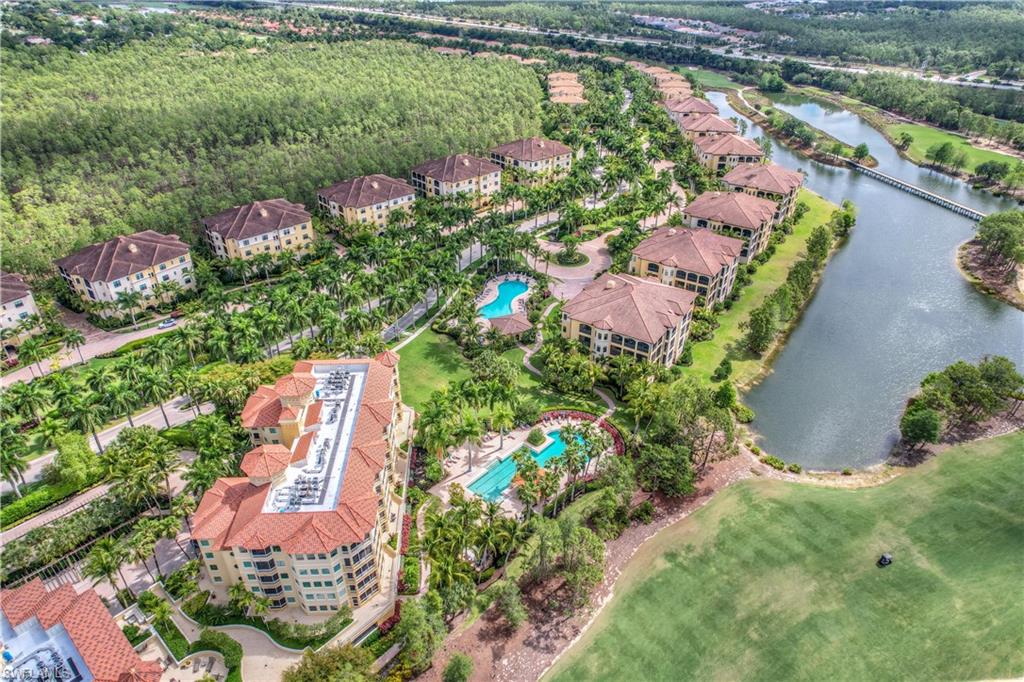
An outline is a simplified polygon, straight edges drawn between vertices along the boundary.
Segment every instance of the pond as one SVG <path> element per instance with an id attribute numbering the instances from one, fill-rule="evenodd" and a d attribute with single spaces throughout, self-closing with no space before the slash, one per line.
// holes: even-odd
<path id="1" fill-rule="evenodd" d="M 852 235 L 827 266 L 819 288 L 768 374 L 744 399 L 757 415 L 753 425 L 763 448 L 785 460 L 821 470 L 868 466 L 883 460 L 898 437 L 898 419 L 905 401 L 926 374 L 960 359 L 975 361 L 987 354 L 1002 354 L 1024 368 L 1024 313 L 976 291 L 958 272 L 954 258 L 958 245 L 972 236 L 975 223 L 943 208 L 845 168 L 827 166 L 798 156 L 775 140 L 773 161 L 789 168 L 801 168 L 807 175 L 806 186 L 836 204 L 848 198 L 857 206 L 858 219 Z M 824 107 L 805 98 L 789 96 L 777 106 L 850 144 L 866 143 L 879 163 L 879 170 L 985 212 L 1011 209 L 1014 203 L 971 188 L 959 180 L 929 171 L 902 159 L 886 139 L 855 114 L 841 109 Z M 708 93 L 723 117 L 739 116 L 721 93 Z M 764 134 L 748 121 L 748 138 Z"/>

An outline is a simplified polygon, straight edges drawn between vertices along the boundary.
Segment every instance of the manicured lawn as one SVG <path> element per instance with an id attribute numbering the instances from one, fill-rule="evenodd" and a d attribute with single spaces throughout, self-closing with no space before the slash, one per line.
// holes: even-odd
<path id="1" fill-rule="evenodd" d="M 418 337 L 398 351 L 401 359 L 399 366 L 403 402 L 417 410 L 421 410 L 433 392 L 447 386 L 450 381 L 459 381 L 471 377 L 467 362 L 454 342 L 447 337 L 426 329 Z M 522 368 L 518 378 L 518 385 L 523 393 L 536 400 L 543 409 L 555 407 L 588 409 L 599 414 L 605 410 L 604 405 L 598 399 L 586 400 L 572 399 L 545 388 L 539 378 Z M 505 352 L 503 356 L 514 361 L 516 365 L 522 367 L 523 351 L 517 347 Z"/>
<path id="2" fill-rule="evenodd" d="M 1020 464 L 1024 435 L 1020 433 L 956 448 L 878 488 L 847 490 L 772 481 L 747 481 L 726 490 L 690 517 L 662 532 L 631 560 L 611 602 L 594 625 L 547 678 L 558 681 L 635 679 L 639 669 L 646 680 L 717 679 L 776 680 L 932 680 L 1017 678 L 1024 673 L 1024 601 L 1020 600 L 1022 553 L 1024 549 L 1024 468 Z M 880 570 L 874 563 L 882 552 L 892 552 L 895 564 Z"/>
<path id="3" fill-rule="evenodd" d="M 805 254 L 806 242 L 813 228 L 827 221 L 836 206 L 807 189 L 800 189 L 799 200 L 807 204 L 810 209 L 797 224 L 766 265 L 760 266 L 753 276 L 753 283 L 744 289 L 740 298 L 731 309 L 722 313 L 718 319 L 720 326 L 710 340 L 694 344 L 693 351 L 693 364 L 686 369 L 686 373 L 708 379 L 722 360 L 734 348 L 730 356 L 733 369 L 732 380 L 742 387 L 760 374 L 765 359 L 739 349 L 745 331 L 741 326 L 749 317 L 751 311 L 757 307 L 779 286 L 784 282 L 792 265 Z"/>
<path id="4" fill-rule="evenodd" d="M 703 69 L 684 69 L 681 71 L 694 75 L 705 89 L 736 89 L 742 86 L 724 74 Z"/>
<path id="5" fill-rule="evenodd" d="M 996 161 L 1013 163 L 1015 159 L 1010 156 L 993 151 L 973 146 L 965 137 L 949 132 L 922 125 L 901 123 L 886 126 L 888 134 L 895 140 L 903 131 L 912 134 L 914 141 L 906 152 L 914 162 L 921 163 L 927 162 L 925 155 L 928 148 L 936 144 L 951 142 L 958 151 L 964 150 L 967 154 L 968 161 L 966 169 L 973 171 L 978 164 L 988 161 Z"/>

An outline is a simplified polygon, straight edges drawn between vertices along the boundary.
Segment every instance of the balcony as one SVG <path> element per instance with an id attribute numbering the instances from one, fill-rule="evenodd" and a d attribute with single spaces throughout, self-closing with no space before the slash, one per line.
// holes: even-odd
<path id="1" fill-rule="evenodd" d="M 255 561 L 254 564 L 256 571 L 261 572 L 266 572 L 271 571 L 276 572 L 277 567 L 274 561 Z"/>

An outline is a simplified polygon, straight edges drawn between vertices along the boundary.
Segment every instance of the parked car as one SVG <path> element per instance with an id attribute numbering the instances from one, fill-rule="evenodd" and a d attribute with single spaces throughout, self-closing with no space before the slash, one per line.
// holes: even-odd
<path id="1" fill-rule="evenodd" d="M 176 319 L 172 317 L 173 318 L 168 318 L 160 322 L 157 328 L 162 330 L 164 329 L 168 329 L 176 325 Z"/>

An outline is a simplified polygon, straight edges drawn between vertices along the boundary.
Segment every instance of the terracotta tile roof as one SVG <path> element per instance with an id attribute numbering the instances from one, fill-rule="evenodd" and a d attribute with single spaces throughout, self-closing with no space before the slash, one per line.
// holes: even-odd
<path id="1" fill-rule="evenodd" d="M 510 315 L 492 318 L 489 321 L 490 325 L 505 335 L 513 336 L 524 333 L 533 327 L 524 313 L 515 313 Z"/>
<path id="2" fill-rule="evenodd" d="M 386 350 L 375 356 L 374 359 L 385 366 L 391 368 L 397 367 L 401 358 L 397 352 L 390 350 Z"/>
<path id="3" fill-rule="evenodd" d="M 413 168 L 412 172 L 443 182 L 459 182 L 493 173 L 500 172 L 500 166 L 488 160 L 465 154 L 457 154 L 439 159 L 428 161 Z"/>
<path id="4" fill-rule="evenodd" d="M 204 225 L 211 231 L 220 234 L 223 239 L 242 239 L 268 233 L 272 231 L 309 222 L 312 217 L 303 205 L 290 202 L 283 198 L 276 198 L 233 207 L 216 215 L 203 220 Z"/>
<path id="5" fill-rule="evenodd" d="M 318 424 L 319 424 L 324 401 L 320 400 L 316 400 L 307 407 L 303 427 L 304 429 L 308 429 Z"/>
<path id="6" fill-rule="evenodd" d="M 241 425 L 245 428 L 260 428 L 279 425 L 282 408 L 279 394 L 270 386 L 259 386 L 256 391 L 247 401 L 241 413 Z"/>
<path id="7" fill-rule="evenodd" d="M 565 305 L 563 310 L 570 318 L 597 328 L 611 331 L 653 344 L 657 342 L 669 329 L 678 325 L 691 309 L 696 298 L 696 293 L 629 275 L 605 273 Z"/>
<path id="8" fill-rule="evenodd" d="M 358 208 L 371 206 L 408 196 L 414 195 L 415 191 L 407 182 L 381 174 L 367 175 L 340 182 L 320 190 L 318 194 L 341 206 L 351 208 Z"/>
<path id="9" fill-rule="evenodd" d="M 664 228 L 656 231 L 633 249 L 632 253 L 641 259 L 683 270 L 711 276 L 718 274 L 723 267 L 735 263 L 739 258 L 744 244 L 742 240 L 718 234 L 710 230 L 687 228 Z"/>
<path id="10" fill-rule="evenodd" d="M 726 225 L 756 230 L 766 223 L 770 223 L 777 209 L 776 202 L 739 192 L 705 192 L 685 207 L 683 213 L 686 215 L 722 223 Z"/>
<path id="11" fill-rule="evenodd" d="M 584 92 L 584 87 L 579 84 L 553 84 L 550 89 L 550 95 L 569 95 L 582 96 Z"/>
<path id="12" fill-rule="evenodd" d="M 664 102 L 663 106 L 671 113 L 686 113 L 717 114 L 717 108 L 712 104 L 706 100 L 691 96 L 678 99 L 669 99 Z"/>
<path id="13" fill-rule="evenodd" d="M 692 89 L 689 85 L 677 84 L 658 86 L 658 90 L 664 98 L 674 99 L 684 98 L 692 94 Z"/>
<path id="14" fill-rule="evenodd" d="M 344 472 L 337 507 L 330 511 L 302 511 L 282 513 L 264 513 L 262 509 L 271 485 L 253 485 L 248 478 L 220 478 L 203 497 L 193 517 L 193 537 L 199 540 L 209 540 L 214 548 L 241 547 L 258 550 L 275 544 L 290 553 L 319 553 L 363 540 L 376 523 L 378 500 L 375 484 L 386 462 L 388 447 L 386 431 L 392 422 L 395 404 L 390 396 L 395 369 L 375 359 L 297 361 L 293 375 L 310 375 L 315 366 L 367 364 L 361 403 L 352 432 L 352 438 Z M 306 456 L 314 432 L 310 431 L 298 439 L 291 457 L 292 463 Z"/>
<path id="15" fill-rule="evenodd" d="M 659 85 L 674 83 L 684 83 L 689 84 L 688 80 L 683 76 L 674 72 L 657 72 L 652 75 L 655 82 Z"/>
<path id="16" fill-rule="evenodd" d="M 130 235 L 122 235 L 101 243 L 90 245 L 70 255 L 55 261 L 56 265 L 71 275 L 77 275 L 89 281 L 112 281 L 188 254 L 191 248 L 176 235 L 166 235 L 151 230 L 147 230 Z"/>
<path id="17" fill-rule="evenodd" d="M 557 94 L 551 96 L 549 100 L 553 103 L 572 105 L 579 105 L 586 104 L 587 100 L 580 96 L 569 94 Z"/>
<path id="18" fill-rule="evenodd" d="M 522 161 L 536 161 L 548 159 L 572 153 L 571 148 L 561 142 L 540 137 L 531 137 L 510 142 L 493 148 L 489 151 L 500 156 Z"/>
<path id="19" fill-rule="evenodd" d="M 292 453 L 287 447 L 277 444 L 264 444 L 251 450 L 243 456 L 240 467 L 243 473 L 252 478 L 268 478 L 285 470 L 291 462 Z"/>
<path id="20" fill-rule="evenodd" d="M 763 150 L 754 142 L 734 134 L 711 137 L 699 138 L 693 142 L 699 150 L 704 153 L 717 156 L 724 155 L 763 156 Z"/>
<path id="21" fill-rule="evenodd" d="M 444 55 L 455 55 L 455 56 L 468 54 L 467 50 L 460 48 L 439 47 L 432 47 L 431 50 L 437 53 Z"/>
<path id="22" fill-rule="evenodd" d="M 311 373 L 302 373 L 294 372 L 280 377 L 276 382 L 274 386 L 274 390 L 279 396 L 296 398 L 308 395 L 312 393 L 316 386 L 316 380 Z"/>
<path id="23" fill-rule="evenodd" d="M 90 589 L 78 594 L 71 585 L 65 585 L 51 592 L 47 592 L 41 581 L 37 578 L 17 588 L 0 590 L 0 606 L 11 625 L 16 627 L 34 615 L 45 630 L 60 624 L 78 651 L 96 682 L 126 682 L 131 679 L 145 682 L 158 682 L 162 672 L 158 663 L 142 661 L 113 619 L 95 591 Z"/>
<path id="24" fill-rule="evenodd" d="M 559 71 L 548 74 L 547 78 L 549 82 L 560 80 L 574 81 L 578 81 L 578 74 L 571 72 L 563 72 Z"/>
<path id="25" fill-rule="evenodd" d="M 762 191 L 784 195 L 788 194 L 802 185 L 804 178 L 803 172 L 790 170 L 775 164 L 767 163 L 765 164 L 739 164 L 723 176 L 722 181 L 729 185 L 740 187 L 748 187 Z"/>
<path id="26" fill-rule="evenodd" d="M 30 288 L 24 281 L 21 275 L 0 271 L 0 303 L 4 304 L 27 296 L 30 292 Z"/>
<path id="27" fill-rule="evenodd" d="M 736 133 L 736 127 L 732 122 L 725 120 L 714 114 L 709 113 L 701 116 L 687 118 L 680 122 L 680 127 L 685 131 L 696 132 Z"/>
<path id="28" fill-rule="evenodd" d="M 296 443 L 293 454 L 291 459 L 291 463 L 301 462 L 307 458 L 311 444 L 316 434 L 315 431 L 308 431 L 300 436 Z"/>
<path id="29" fill-rule="evenodd" d="M 626 62 L 622 59 L 614 56 L 607 56 L 603 58 L 606 62 L 616 64 L 622 64 Z"/>

